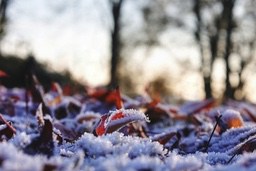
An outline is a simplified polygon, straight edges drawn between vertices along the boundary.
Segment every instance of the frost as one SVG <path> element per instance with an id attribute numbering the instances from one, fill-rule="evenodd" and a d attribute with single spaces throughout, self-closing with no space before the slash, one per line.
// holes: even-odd
<path id="1" fill-rule="evenodd" d="M 209 151 L 223 152 L 227 152 L 237 145 L 239 144 L 250 137 L 256 134 L 256 127 L 254 126 L 255 127 L 250 127 L 234 128 L 230 129 L 224 133 L 219 137 L 214 137 L 212 140 L 210 148 L 209 146 Z"/>
<path id="2" fill-rule="evenodd" d="M 43 163 L 42 161 L 46 160 L 44 158 L 44 157 L 37 156 L 39 157 L 31 157 L 26 155 L 19 151 L 12 145 L 6 143 L 2 143 L 1 145 L 0 143 L 0 157 L 2 161 L 3 159 L 2 168 L 4 170 L 8 170 L 31 171 L 37 171 L 41 170 Z"/>
<path id="3" fill-rule="evenodd" d="M 202 159 L 199 155 L 195 155 L 181 156 L 175 153 L 171 153 L 166 159 L 166 164 L 168 169 L 171 170 L 205 170 L 202 168 L 204 168 L 208 165 L 204 163 L 203 158 Z"/>
<path id="4" fill-rule="evenodd" d="M 122 97 L 125 108 L 115 110 L 115 96 L 92 98 L 82 94 L 70 96 L 63 96 L 61 92 L 51 91 L 44 95 L 47 107 L 51 115 L 47 115 L 42 109 L 39 114 L 41 122 L 37 120 L 36 113 L 39 103 L 33 103 L 31 96 L 26 104 L 23 89 L 8 89 L 0 87 L 0 105 L 4 118 L 17 132 L 8 139 L 2 139 L 0 143 L 0 170 L 38 171 L 46 170 L 75 171 L 84 170 L 99 171 L 103 170 L 116 171 L 122 170 L 126 171 L 149 170 L 163 171 L 176 170 L 231 170 L 235 171 L 239 170 L 256 170 L 256 155 L 254 151 L 256 141 L 255 106 L 251 104 L 235 102 L 230 102 L 224 105 L 213 107 L 213 99 L 188 103 L 180 106 L 158 103 L 152 111 L 149 116 L 161 117 L 159 110 L 165 112 L 164 119 L 150 123 L 147 115 L 139 111 L 145 111 L 146 104 L 152 100 L 141 97 L 134 99 L 126 97 Z M 53 127 L 42 135 L 43 118 Z M 3 136 L 8 135 L 6 124 L 1 123 L 0 128 Z M 217 128 L 213 131 L 216 121 L 215 116 L 222 115 L 220 123 L 217 124 Z M 95 133 L 95 129 L 100 128 L 101 135 Z M 208 141 L 212 131 L 214 132 L 208 147 Z M 46 143 L 40 142 L 46 138 Z M 32 152 L 26 154 L 28 149 Z M 108 90 L 104 90 L 107 95 Z M 118 102 L 121 103 L 121 97 Z"/>
<path id="5" fill-rule="evenodd" d="M 117 110 L 110 113 L 110 117 L 108 119 L 106 124 L 108 124 L 108 122 L 112 121 L 115 113 L 122 113 L 124 114 L 124 118 L 126 118 L 130 120 L 145 120 L 146 122 L 150 122 L 149 118 L 143 113 L 137 110 L 131 109 L 119 109 L 121 110 Z"/>
<path id="6" fill-rule="evenodd" d="M 3 124 L 1 125 L 0 126 L 0 131 L 1 131 L 6 128 L 7 128 L 7 126 Z"/>
<path id="7" fill-rule="evenodd" d="M 24 132 L 22 132 L 20 133 L 14 137 L 11 141 L 16 147 L 24 148 L 26 146 L 31 143 L 31 139 L 30 135 L 28 135 Z"/>
<path id="8" fill-rule="evenodd" d="M 147 139 L 138 138 L 138 137 L 125 136 L 121 133 L 115 132 L 116 133 L 106 135 L 101 137 L 96 137 L 92 134 L 86 133 L 74 144 L 68 144 L 62 147 L 62 148 L 66 148 L 73 152 L 74 152 L 79 149 L 83 149 L 83 150 L 87 156 L 93 157 L 111 155 L 129 154 L 127 155 L 131 158 L 132 158 L 143 155 L 157 156 L 158 155 L 160 156 L 165 154 L 166 152 L 160 144 L 156 142 L 152 142 Z"/>
<path id="9" fill-rule="evenodd" d="M 133 109 L 126 109 L 128 110 L 122 109 L 118 109 L 120 110 L 112 111 L 108 114 L 103 115 L 100 120 L 100 121 L 95 130 L 96 134 L 99 136 L 100 136 L 107 133 L 111 133 L 125 126 L 130 123 L 137 121 L 145 121 L 149 122 L 149 120 L 147 116 L 143 113 Z"/>

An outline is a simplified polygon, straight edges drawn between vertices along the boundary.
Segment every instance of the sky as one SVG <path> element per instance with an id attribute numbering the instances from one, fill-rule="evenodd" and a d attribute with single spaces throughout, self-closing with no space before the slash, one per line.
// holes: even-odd
<path id="1" fill-rule="evenodd" d="M 109 26 L 104 25 L 106 21 L 101 21 L 101 15 L 94 6 L 97 5 L 93 0 L 80 1 L 60 0 L 30 0 L 22 1 L 14 0 L 8 11 L 9 21 L 8 31 L 2 46 L 3 51 L 7 53 L 18 53 L 25 56 L 29 53 L 33 53 L 39 60 L 49 63 L 54 70 L 58 70 L 69 69 L 78 79 L 90 82 L 90 84 L 95 85 L 107 82 L 107 70 L 108 60 L 102 60 L 102 58 L 109 58 L 109 34 L 108 36 Z M 104 1 L 101 0 L 101 5 L 104 10 Z"/>

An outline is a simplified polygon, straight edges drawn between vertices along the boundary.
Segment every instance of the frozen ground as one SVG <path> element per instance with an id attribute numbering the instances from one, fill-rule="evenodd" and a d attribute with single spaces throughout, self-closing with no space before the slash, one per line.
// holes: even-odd
<path id="1" fill-rule="evenodd" d="M 46 93 L 38 85 L 30 90 L 0 88 L 0 111 L 2 118 L 0 118 L 0 170 L 29 170 L 33 171 L 42 170 L 111 170 L 138 170 L 142 171 L 149 170 L 225 170 L 229 171 L 256 170 L 256 155 L 254 151 L 256 144 L 256 105 L 248 103 L 233 101 L 227 101 L 220 105 L 210 99 L 197 102 L 188 102 L 181 105 L 163 104 L 146 97 L 139 97 L 135 99 L 131 99 L 125 96 L 120 97 L 119 90 L 110 91 L 103 89 L 90 89 L 84 94 L 73 94 L 65 93 L 56 83 L 50 91 Z"/>

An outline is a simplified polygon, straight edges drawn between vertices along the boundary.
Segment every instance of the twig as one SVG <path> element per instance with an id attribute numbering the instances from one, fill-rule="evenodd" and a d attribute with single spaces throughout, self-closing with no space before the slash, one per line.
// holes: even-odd
<path id="1" fill-rule="evenodd" d="M 228 165 L 237 154 L 236 152 L 228 161 L 227 163 Z"/>
<path id="2" fill-rule="evenodd" d="M 11 125 L 3 118 L 2 114 L 0 114 L 0 120 L 4 122 L 9 129 L 15 134 L 16 134 L 16 132 L 15 128 Z"/>
<path id="3" fill-rule="evenodd" d="M 217 118 L 216 116 L 216 123 L 213 130 L 207 143 L 206 146 L 205 152 L 209 151 L 208 150 L 209 145 L 213 135 L 215 131 L 221 117 L 222 117 L 221 113 Z"/>

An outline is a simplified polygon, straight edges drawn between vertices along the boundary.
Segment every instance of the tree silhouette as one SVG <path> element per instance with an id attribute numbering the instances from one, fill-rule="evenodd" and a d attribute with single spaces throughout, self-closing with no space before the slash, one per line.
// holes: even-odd
<path id="1" fill-rule="evenodd" d="M 109 87 L 116 87 L 119 83 L 119 75 L 118 70 L 120 63 L 121 41 L 120 43 L 120 24 L 121 8 L 123 4 L 124 0 L 118 0 L 114 1 L 111 1 L 112 9 L 113 27 L 113 29 L 111 35 L 111 65 L 110 80 Z"/>
<path id="2" fill-rule="evenodd" d="M 0 3 L 0 43 L 4 35 L 6 22 L 7 20 L 6 14 L 7 12 L 7 8 L 10 2 L 10 0 L 1 0 Z M 0 57 L 1 55 L 1 49 L 0 51 Z"/>
<path id="3" fill-rule="evenodd" d="M 225 81 L 225 89 L 224 94 L 223 92 L 224 97 L 235 98 L 234 93 L 235 95 L 235 90 L 232 86 L 230 80 L 231 71 L 230 66 L 230 56 L 233 49 L 232 34 L 234 30 L 235 25 L 235 21 L 233 17 L 233 11 L 235 3 L 235 0 L 223 0 L 207 2 L 202 0 L 194 0 L 194 6 L 193 10 L 197 20 L 196 27 L 194 34 L 200 48 L 201 60 L 202 63 L 201 70 L 204 80 L 204 84 L 205 94 L 206 98 L 210 98 L 213 94 L 212 89 L 212 79 L 213 65 L 217 57 L 221 57 L 224 59 L 226 68 L 225 75 L 226 76 Z M 215 3 L 219 3 L 222 7 L 221 13 L 213 15 L 214 19 L 210 22 L 207 23 L 202 21 L 202 14 L 201 12 L 203 7 L 204 9 L 208 5 L 212 5 Z M 202 39 L 202 36 L 205 36 L 205 31 L 206 33 L 208 42 L 204 39 Z M 207 48 L 207 44 L 209 44 L 209 51 Z M 208 50 L 211 54 L 206 54 Z"/>

